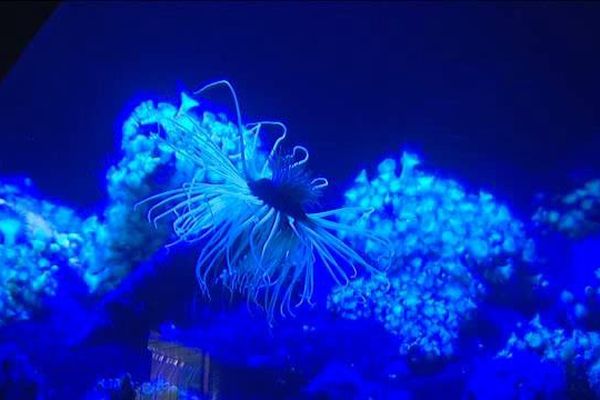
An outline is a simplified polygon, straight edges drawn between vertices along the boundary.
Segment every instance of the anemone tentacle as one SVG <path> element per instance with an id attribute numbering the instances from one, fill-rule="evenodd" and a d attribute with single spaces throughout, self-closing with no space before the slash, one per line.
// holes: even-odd
<path id="1" fill-rule="evenodd" d="M 382 241 L 377 237 L 354 226 L 347 225 L 334 219 L 346 213 L 368 213 L 368 209 L 353 208 L 308 212 L 329 182 L 324 178 L 312 178 L 306 168 L 310 155 L 306 147 L 295 145 L 287 155 L 280 150 L 287 135 L 287 127 L 278 121 L 262 121 L 243 125 L 237 97 L 232 85 L 226 81 L 219 81 L 201 88 L 196 94 L 218 85 L 227 86 L 235 102 L 240 147 L 238 155 L 226 156 L 212 138 L 212 133 L 183 114 L 172 115 L 166 123 L 171 128 L 160 137 L 179 154 L 216 176 L 215 182 L 192 181 L 179 188 L 155 195 L 145 200 L 153 203 L 148 212 L 148 219 L 155 224 L 166 218 L 172 218 L 173 231 L 181 242 L 204 242 L 196 264 L 196 275 L 202 290 L 207 294 L 211 279 L 223 278 L 230 290 L 245 293 L 249 302 L 260 304 L 271 318 L 277 308 L 282 315 L 293 314 L 292 305 L 310 304 L 314 289 L 314 264 L 318 258 L 338 285 L 344 285 L 358 273 L 357 266 L 374 275 L 380 272 L 335 234 L 342 232 L 365 235 L 367 239 Z M 255 157 L 262 126 L 275 126 L 281 129 L 265 159 Z M 188 99 L 188 105 L 196 106 L 200 103 Z M 241 169 L 234 162 L 241 158 Z"/>

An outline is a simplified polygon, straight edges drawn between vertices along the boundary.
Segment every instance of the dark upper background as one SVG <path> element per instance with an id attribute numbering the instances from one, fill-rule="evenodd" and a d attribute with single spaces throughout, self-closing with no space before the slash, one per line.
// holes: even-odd
<path id="1" fill-rule="evenodd" d="M 237 87 L 247 119 L 274 118 L 288 123 L 292 140 L 306 145 L 311 151 L 313 168 L 334 182 L 333 199 L 350 183 L 361 167 L 374 167 L 385 156 L 397 155 L 405 148 L 421 153 L 429 170 L 459 179 L 470 186 L 486 188 L 512 203 L 527 208 L 536 190 L 556 191 L 600 173 L 600 77 L 600 6 L 592 3 L 424 3 L 188 3 L 100 3 L 63 5 L 54 11 L 0 84 L 0 175 L 30 175 L 44 194 L 85 210 L 97 207 L 105 198 L 103 177 L 107 167 L 119 159 L 119 128 L 125 116 L 139 100 L 151 97 L 176 101 L 178 91 L 225 77 Z M 27 28 L 54 8 L 48 3 L 35 12 L 4 14 L 4 40 L 14 46 L 2 47 L 15 56 L 17 46 L 36 30 Z"/>

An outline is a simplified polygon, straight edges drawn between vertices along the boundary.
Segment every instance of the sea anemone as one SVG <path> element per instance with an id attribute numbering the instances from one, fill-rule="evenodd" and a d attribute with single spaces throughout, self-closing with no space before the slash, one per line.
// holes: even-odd
<path id="1" fill-rule="evenodd" d="M 209 183 L 192 180 L 181 187 L 147 198 L 144 202 L 152 202 L 147 218 L 155 224 L 162 219 L 172 217 L 173 230 L 178 238 L 175 243 L 184 242 L 192 243 L 203 242 L 203 247 L 196 266 L 196 275 L 202 289 L 207 295 L 209 279 L 223 276 L 229 288 L 246 294 L 251 301 L 262 304 L 271 318 L 278 304 L 281 315 L 292 314 L 291 304 L 311 303 L 314 287 L 314 263 L 319 259 L 339 286 L 347 284 L 350 276 L 357 275 L 357 265 L 374 274 L 379 271 L 336 236 L 340 233 L 364 235 L 374 240 L 380 240 L 363 230 L 337 221 L 342 215 L 367 213 L 367 209 L 358 207 L 312 212 L 322 191 L 329 184 L 325 178 L 313 178 L 306 167 L 309 156 L 307 149 L 301 146 L 294 146 L 288 154 L 281 149 L 287 133 L 285 125 L 279 122 L 265 121 L 243 125 L 237 96 L 233 87 L 227 80 L 209 84 L 193 94 L 197 95 L 210 87 L 223 86 L 230 91 L 236 107 L 240 153 L 227 155 L 212 140 L 210 132 L 189 117 L 187 112 L 178 113 L 170 119 L 170 129 L 161 137 L 177 152 L 191 160 L 200 169 L 205 170 L 215 178 Z M 265 160 L 255 156 L 258 138 L 264 125 L 278 127 L 280 132 Z M 199 105 L 198 101 L 182 93 L 181 110 L 186 111 Z"/>

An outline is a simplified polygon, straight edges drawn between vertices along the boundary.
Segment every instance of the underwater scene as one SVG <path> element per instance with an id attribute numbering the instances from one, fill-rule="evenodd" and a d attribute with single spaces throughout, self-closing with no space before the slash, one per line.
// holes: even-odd
<path id="1" fill-rule="evenodd" d="M 193 399 L 526 400 L 600 398 L 600 41 L 600 6 L 594 3 L 526 2 L 67 2 L 46 4 L 47 14 L 0 82 L 0 399 Z"/>

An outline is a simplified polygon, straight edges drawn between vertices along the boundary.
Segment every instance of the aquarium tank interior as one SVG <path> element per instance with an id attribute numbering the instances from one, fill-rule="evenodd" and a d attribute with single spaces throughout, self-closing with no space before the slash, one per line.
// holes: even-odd
<path id="1" fill-rule="evenodd" d="M 590 2 L 14 2 L 0 5 L 0 400 L 52 399 L 341 400 L 495 400 L 600 399 L 600 5 Z"/>

